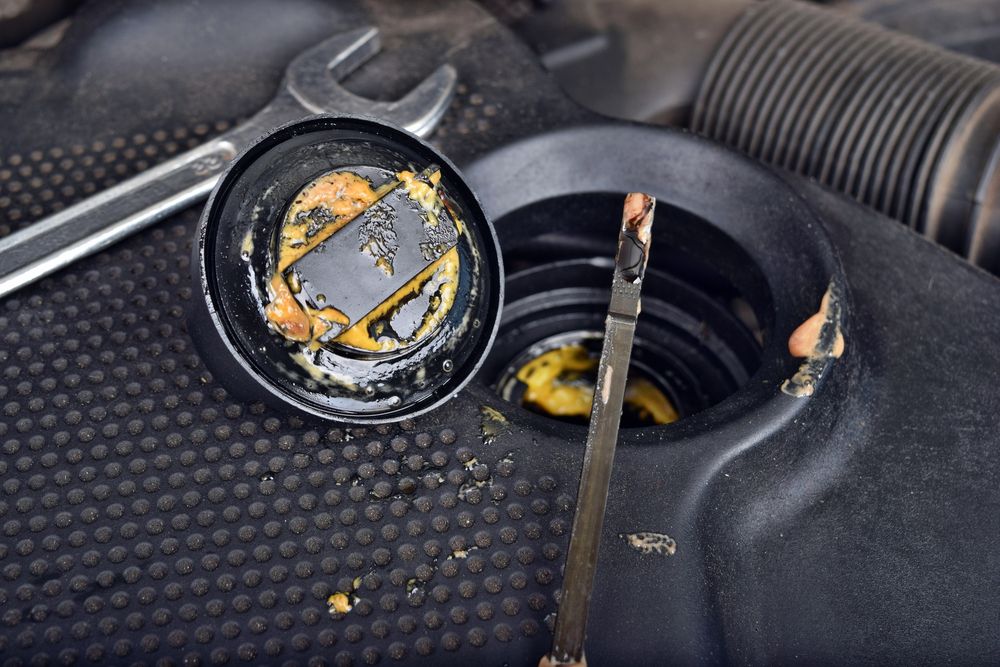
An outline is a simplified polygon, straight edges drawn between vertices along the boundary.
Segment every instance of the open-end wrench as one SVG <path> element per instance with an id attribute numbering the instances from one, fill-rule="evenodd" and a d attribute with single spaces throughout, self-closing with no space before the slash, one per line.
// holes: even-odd
<path id="1" fill-rule="evenodd" d="M 79 259 L 109 246 L 208 196 L 228 163 L 259 136 L 279 125 L 318 113 L 341 113 L 370 116 L 391 122 L 424 137 L 431 132 L 444 114 L 454 91 L 457 75 L 453 66 L 444 63 L 403 98 L 393 102 L 379 102 L 357 97 L 338 83 L 381 49 L 377 29 L 369 27 L 338 34 L 303 52 L 290 63 L 277 96 L 251 119 L 217 138 L 0 240 L 0 298 Z"/>

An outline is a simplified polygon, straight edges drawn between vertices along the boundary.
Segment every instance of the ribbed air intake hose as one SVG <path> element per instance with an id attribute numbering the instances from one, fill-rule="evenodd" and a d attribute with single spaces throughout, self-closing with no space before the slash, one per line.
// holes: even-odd
<path id="1" fill-rule="evenodd" d="M 722 40 L 709 64 L 691 114 L 691 127 L 697 132 L 737 148 L 761 160 L 813 178 L 899 220 L 993 272 L 1000 272 L 1000 141 L 1000 68 L 805 3 L 771 0 L 751 4 Z"/>

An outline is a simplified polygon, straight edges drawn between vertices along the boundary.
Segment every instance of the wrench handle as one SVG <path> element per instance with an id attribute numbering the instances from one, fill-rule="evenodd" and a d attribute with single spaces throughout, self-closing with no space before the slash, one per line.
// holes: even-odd
<path id="1" fill-rule="evenodd" d="M 206 197 L 211 191 L 223 170 L 238 152 L 237 145 L 223 136 L 189 151 L 0 240 L 0 298 L 75 261 L 105 248 Z"/>

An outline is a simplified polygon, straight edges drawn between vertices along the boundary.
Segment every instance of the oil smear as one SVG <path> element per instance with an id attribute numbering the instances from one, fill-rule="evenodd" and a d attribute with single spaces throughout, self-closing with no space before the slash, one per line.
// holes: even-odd
<path id="1" fill-rule="evenodd" d="M 798 398 L 806 398 L 813 395 L 819 380 L 827 365 L 827 360 L 840 358 L 845 350 L 845 340 L 841 326 L 841 302 L 839 292 L 832 280 L 822 298 L 819 310 L 799 326 L 790 336 L 788 346 L 791 355 L 805 359 L 796 373 L 782 384 L 781 391 L 786 394 Z"/>
<path id="2" fill-rule="evenodd" d="M 483 444 L 488 445 L 492 444 L 501 435 L 510 432 L 510 424 L 507 418 L 498 410 L 490 406 L 482 405 L 480 408 L 480 431 Z"/>
<path id="3" fill-rule="evenodd" d="M 662 533 L 652 532 L 639 532 L 635 533 L 619 534 L 619 538 L 624 540 L 630 547 L 644 554 L 653 554 L 667 556 L 671 556 L 675 554 L 677 549 L 677 545 L 676 541 L 667 535 Z"/>
<path id="4" fill-rule="evenodd" d="M 351 583 L 350 590 L 344 591 L 336 591 L 327 597 L 326 601 L 329 613 L 334 619 L 340 619 L 344 617 L 353 610 L 354 606 L 360 601 L 356 593 L 362 583 L 362 577 L 358 576 Z"/>

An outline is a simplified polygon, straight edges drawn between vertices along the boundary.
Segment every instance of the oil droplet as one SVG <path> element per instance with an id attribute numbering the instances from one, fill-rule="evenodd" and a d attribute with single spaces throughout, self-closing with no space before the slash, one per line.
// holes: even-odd
<path id="1" fill-rule="evenodd" d="M 326 604 L 330 609 L 330 616 L 340 616 L 350 611 L 355 607 L 351 602 L 351 595 L 338 591 L 326 599 Z"/>
<path id="2" fill-rule="evenodd" d="M 388 405 L 393 406 L 393 407 L 398 406 L 401 402 L 401 397 L 393 395 L 388 398 L 387 401 Z"/>
<path id="3" fill-rule="evenodd" d="M 243 261 L 249 261 L 254 250 L 252 231 L 249 231 L 245 236 L 242 242 L 240 256 Z"/>
<path id="4" fill-rule="evenodd" d="M 375 393 L 375 387 L 371 385 L 366 385 L 363 390 L 366 396 L 373 396 Z"/>
<path id="5" fill-rule="evenodd" d="M 442 368 L 444 372 L 448 373 L 452 372 L 453 368 L 453 362 L 449 359 L 445 359 L 442 364 Z"/>

